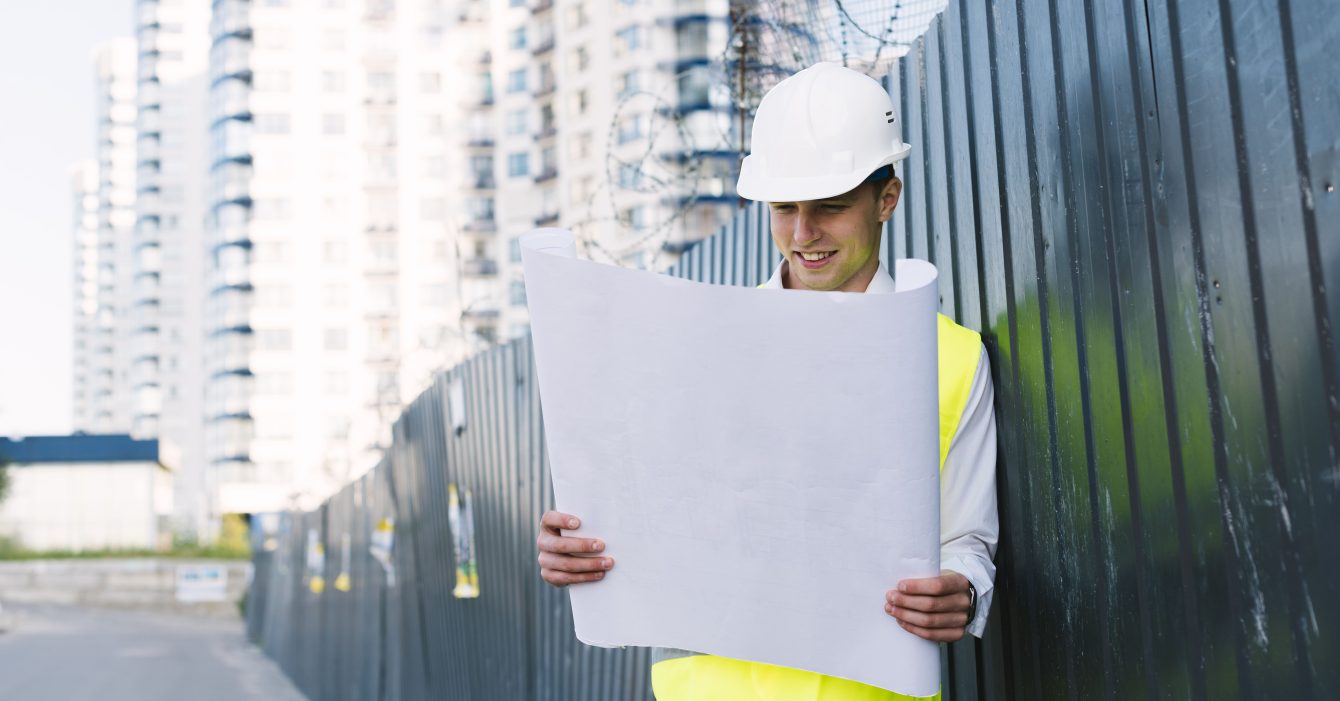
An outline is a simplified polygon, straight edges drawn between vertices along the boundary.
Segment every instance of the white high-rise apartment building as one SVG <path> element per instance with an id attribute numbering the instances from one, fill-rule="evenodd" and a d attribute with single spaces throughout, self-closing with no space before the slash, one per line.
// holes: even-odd
<path id="1" fill-rule="evenodd" d="M 595 260 L 658 270 L 669 267 L 690 244 L 716 232 L 736 210 L 733 176 L 738 157 L 739 130 L 727 93 L 709 90 L 726 50 L 730 32 L 728 0 L 617 0 L 609 3 L 590 0 L 493 0 L 492 76 L 499 93 L 495 110 L 500 132 L 494 149 L 498 186 L 495 207 L 508 253 L 501 258 L 502 329 L 508 339 L 525 333 L 527 317 L 517 238 L 534 226 L 564 226 L 577 232 L 581 252 Z"/>
<path id="2" fill-rule="evenodd" d="M 132 331 L 132 240 L 135 194 L 136 50 L 134 40 L 122 37 L 99 45 L 95 50 L 96 161 L 90 183 L 88 166 L 80 166 L 75 176 L 77 305 L 74 357 L 76 372 L 74 430 L 100 433 L 127 432 L 131 426 L 133 413 L 132 354 L 130 339 Z M 88 245 L 91 225 L 96 243 L 90 252 Z M 90 206 L 95 216 L 89 221 Z"/>
<path id="3" fill-rule="evenodd" d="M 729 39 L 726 0 L 635 1 L 553 0 L 141 0 L 137 6 L 137 49 L 129 48 L 129 81 L 107 79 L 101 90 L 111 125 L 133 124 L 138 79 L 138 140 L 126 142 L 127 130 L 108 127 L 100 151 L 99 178 L 88 199 L 77 193 L 76 208 L 98 202 L 95 248 L 80 247 L 80 312 L 91 307 L 80 331 L 78 410 L 90 430 L 127 430 L 159 437 L 178 476 L 179 524 L 207 534 L 219 515 L 309 505 L 376 462 L 403 403 L 424 388 L 434 371 L 527 329 L 517 237 L 537 225 L 575 228 L 591 258 L 662 269 L 688 244 L 715 231 L 734 212 L 733 173 L 739 133 L 727 100 L 709 92 L 710 76 Z M 113 111 L 113 93 L 130 103 Z"/>
<path id="4" fill-rule="evenodd" d="M 254 3 L 220 0 L 213 4 L 207 205 L 206 406 L 206 452 L 217 511 L 266 511 L 314 501 L 373 465 L 389 441 L 389 428 L 405 400 L 424 388 L 433 370 L 454 363 L 479 346 L 477 336 L 463 334 L 463 320 L 482 308 L 463 308 L 461 288 L 466 280 L 495 273 L 474 262 L 494 256 L 492 236 L 465 247 L 455 235 L 456 195 L 468 174 L 457 167 L 468 144 L 458 118 L 465 100 L 455 69 L 459 48 L 449 40 L 460 19 L 459 2 L 322 1 Z"/>
<path id="5" fill-rule="evenodd" d="M 70 182 L 71 187 L 74 261 L 73 268 L 73 380 L 72 425 L 78 429 L 93 427 L 98 386 L 101 379 L 94 374 L 94 367 L 97 363 L 96 326 L 99 307 L 98 174 L 97 160 L 87 160 L 72 167 Z"/>
<path id="6" fill-rule="evenodd" d="M 134 436 L 159 438 L 164 461 L 175 471 L 176 529 L 199 534 L 210 531 L 205 475 L 203 423 L 204 371 L 203 355 L 206 251 L 204 241 L 205 194 L 210 0 L 140 0 L 137 6 L 138 90 L 136 221 L 134 241 L 133 374 L 135 391 Z"/>

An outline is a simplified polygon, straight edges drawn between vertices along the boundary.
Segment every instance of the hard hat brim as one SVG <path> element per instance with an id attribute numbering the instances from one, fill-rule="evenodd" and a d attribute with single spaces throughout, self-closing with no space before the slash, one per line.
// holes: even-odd
<path id="1" fill-rule="evenodd" d="M 881 167 L 895 163 L 906 157 L 912 147 L 904 142 L 898 150 L 869 165 L 847 173 L 797 177 L 775 177 L 762 172 L 761 163 L 751 155 L 746 157 L 742 163 L 740 175 L 737 182 L 737 194 L 744 199 L 763 202 L 796 202 L 823 199 L 844 194 L 859 186 L 870 174 Z"/>

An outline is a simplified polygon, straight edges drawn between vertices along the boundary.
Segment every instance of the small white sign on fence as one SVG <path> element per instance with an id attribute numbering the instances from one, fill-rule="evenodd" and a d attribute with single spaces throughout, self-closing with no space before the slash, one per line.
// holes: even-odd
<path id="1" fill-rule="evenodd" d="M 176 599 L 180 602 L 190 603 L 227 601 L 227 568 L 217 565 L 178 565 L 177 570 Z"/>

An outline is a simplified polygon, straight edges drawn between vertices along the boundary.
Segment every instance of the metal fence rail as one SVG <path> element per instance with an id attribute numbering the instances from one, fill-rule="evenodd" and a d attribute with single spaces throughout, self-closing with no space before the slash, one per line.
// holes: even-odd
<path id="1" fill-rule="evenodd" d="M 986 638 L 945 648 L 945 693 L 952 698 L 1340 698 L 1340 635 L 1340 551 L 1326 538 L 1340 531 L 1340 355 L 1332 335 L 1340 325 L 1340 90 L 1331 47 L 1340 44 L 1340 15 L 1321 2 L 1233 0 L 1038 2 L 953 3 L 890 77 L 914 151 L 901 170 L 907 187 L 882 253 L 927 258 L 940 266 L 942 311 L 984 334 L 996 384 L 1002 536 L 996 598 Z M 402 416 L 383 464 L 312 513 L 286 515 L 274 552 L 257 547 L 256 580 L 248 607 L 249 631 L 313 699 L 648 699 L 648 660 L 644 650 L 595 650 L 574 641 L 566 594 L 543 585 L 534 571 L 534 524 L 551 499 L 529 341 L 520 339 L 443 374 Z M 672 275 L 719 284 L 756 285 L 776 261 L 763 210 L 751 207 L 727 230 L 689 251 Z M 481 598 L 453 598 L 455 566 L 447 503 L 449 483 L 473 493 Z M 345 533 L 353 545 L 352 590 L 311 594 L 303 577 L 307 529 L 326 543 L 325 581 L 335 581 Z M 370 528 L 384 515 L 396 518 L 397 587 L 389 588 L 367 552 Z M 465 402 L 453 415 L 448 387 L 460 381 Z"/>

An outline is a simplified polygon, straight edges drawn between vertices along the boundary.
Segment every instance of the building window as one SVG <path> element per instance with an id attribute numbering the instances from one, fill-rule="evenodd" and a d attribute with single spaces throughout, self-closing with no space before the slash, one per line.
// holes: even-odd
<path id="1" fill-rule="evenodd" d="M 588 95 L 586 89 L 582 89 L 570 95 L 569 100 L 569 110 L 571 114 L 577 116 L 584 115 L 588 106 Z"/>
<path id="2" fill-rule="evenodd" d="M 257 345 L 257 349 L 261 351 L 287 351 L 291 350 L 291 346 L 292 334 L 290 329 L 259 329 L 256 331 Z"/>
<path id="3" fill-rule="evenodd" d="M 645 116 L 640 114 L 628 117 L 621 121 L 618 127 L 617 134 L 617 142 L 620 144 L 625 144 L 635 140 L 643 138 L 645 134 Z"/>
<path id="4" fill-rule="evenodd" d="M 524 282 L 519 280 L 513 280 L 510 285 L 510 297 L 512 305 L 526 305 L 526 292 Z"/>
<path id="5" fill-rule="evenodd" d="M 269 113 L 255 115 L 254 120 L 256 134 L 262 134 L 275 135 L 288 134 L 290 129 L 289 114 L 279 114 Z"/>
<path id="6" fill-rule="evenodd" d="M 260 373 L 256 374 L 253 387 L 256 395 L 280 395 L 291 394 L 293 390 L 292 376 L 289 372 L 275 371 L 277 372 Z"/>
<path id="7" fill-rule="evenodd" d="M 446 305 L 450 296 L 450 286 L 443 284 L 432 284 L 423 286 L 422 291 L 422 296 L 423 304 L 434 307 L 441 307 Z"/>
<path id="8" fill-rule="evenodd" d="M 618 176 L 618 183 L 621 188 L 628 189 L 637 189 L 641 186 L 642 173 L 639 165 L 623 163 L 619 165 Z"/>
<path id="9" fill-rule="evenodd" d="M 574 49 L 572 53 L 571 61 L 577 72 L 585 71 L 589 65 L 589 52 L 584 45 Z"/>
<path id="10" fill-rule="evenodd" d="M 591 132 L 583 132 L 576 135 L 572 140 L 570 144 L 570 153 L 572 160 L 580 162 L 590 157 L 592 151 L 593 139 Z"/>
<path id="11" fill-rule="evenodd" d="M 345 351 L 348 347 L 348 334 L 347 329 L 338 327 L 331 327 L 324 330 L 323 346 L 326 351 Z"/>
<path id="12" fill-rule="evenodd" d="M 518 135 L 525 134 L 528 130 L 528 111 L 523 109 L 507 111 L 506 118 L 506 133 L 509 135 Z"/>
<path id="13" fill-rule="evenodd" d="M 438 221 L 444 219 L 446 215 L 446 201 L 442 198 L 428 198 L 421 201 L 421 219 L 428 221 Z"/>
<path id="14" fill-rule="evenodd" d="M 585 0 L 583 0 L 573 5 L 569 6 L 567 14 L 567 23 L 569 29 L 579 29 L 585 27 L 588 22 L 588 14 Z"/>
<path id="15" fill-rule="evenodd" d="M 322 119 L 322 132 L 326 135 L 339 135 L 345 133 L 345 115 L 342 113 L 324 113 Z"/>
<path id="16" fill-rule="evenodd" d="M 322 41 L 321 45 L 323 50 L 335 52 L 344 50 L 345 46 L 345 34 L 343 30 L 337 29 L 326 29 L 322 36 Z"/>
<path id="17" fill-rule="evenodd" d="M 435 179 L 440 179 L 446 177 L 446 159 L 442 156 L 429 156 L 424 159 L 423 164 L 423 169 L 425 177 Z"/>
<path id="18" fill-rule="evenodd" d="M 257 285 L 254 289 L 254 303 L 259 308 L 285 308 L 291 305 L 292 299 L 292 290 L 290 286 L 279 284 L 272 285 Z"/>
<path id="19" fill-rule="evenodd" d="M 253 28 L 253 44 L 257 49 L 270 50 L 283 50 L 288 48 L 289 42 L 288 34 L 282 28 L 268 27 L 263 28 Z"/>
<path id="20" fill-rule="evenodd" d="M 522 26 L 514 29 L 510 35 L 509 45 L 511 49 L 525 49 L 527 44 L 526 33 L 526 27 Z"/>
<path id="21" fill-rule="evenodd" d="M 515 237 L 510 240 L 509 251 L 509 258 L 511 262 L 518 263 L 522 261 L 520 239 Z"/>
<path id="22" fill-rule="evenodd" d="M 470 198 L 467 202 L 467 207 L 473 219 L 486 221 L 494 219 L 494 200 L 491 198 Z"/>
<path id="23" fill-rule="evenodd" d="M 288 92 L 291 88 L 291 75 L 288 71 L 276 70 L 269 71 L 256 71 L 253 81 L 254 89 L 259 92 Z"/>
<path id="24" fill-rule="evenodd" d="M 342 93 L 345 89 L 345 73 L 337 71 L 322 71 L 322 91 L 328 93 Z"/>
<path id="25" fill-rule="evenodd" d="M 639 72 L 636 70 L 631 70 L 624 73 L 620 76 L 620 89 L 618 95 L 619 99 L 626 99 L 634 93 L 640 90 Z"/>
<path id="26" fill-rule="evenodd" d="M 616 33 L 616 55 L 636 51 L 643 47 L 643 40 L 641 27 L 637 25 L 632 25 Z"/>
<path id="27" fill-rule="evenodd" d="M 253 217 L 258 220 L 287 220 L 290 212 L 288 199 L 272 198 L 270 199 L 258 199 L 254 201 L 253 208 Z"/>
<path id="28" fill-rule="evenodd" d="M 324 286 L 323 295 L 323 301 L 325 306 L 335 308 L 346 307 L 349 302 L 349 294 L 347 285 L 339 283 L 329 283 Z"/>
<path id="29" fill-rule="evenodd" d="M 527 91 L 527 72 L 525 68 L 518 68 L 509 72 L 508 76 L 507 89 L 509 93 L 515 93 Z"/>
<path id="30" fill-rule="evenodd" d="M 326 241 L 324 244 L 324 261 L 327 263 L 343 263 L 347 261 L 348 253 L 348 247 L 346 242 L 342 241 Z"/>
<path id="31" fill-rule="evenodd" d="M 636 230 L 644 229 L 646 222 L 645 206 L 636 206 L 628 209 L 621 213 L 620 219 L 624 225 Z"/>
<path id="32" fill-rule="evenodd" d="M 374 239 L 369 241 L 369 250 L 373 261 L 382 265 L 394 265 L 398 260 L 398 244 L 396 239 Z"/>
<path id="33" fill-rule="evenodd" d="M 435 136 L 444 134 L 446 130 L 446 121 L 444 115 L 440 114 L 429 114 L 425 120 L 425 130 L 428 135 Z"/>
<path id="34" fill-rule="evenodd" d="M 514 153 L 508 155 L 508 175 L 511 177 L 524 177 L 529 175 L 529 153 Z"/>
<path id="35" fill-rule="evenodd" d="M 349 390 L 349 376 L 347 372 L 341 371 L 326 371 L 325 376 L 324 389 L 326 394 L 338 395 L 347 394 Z"/>

